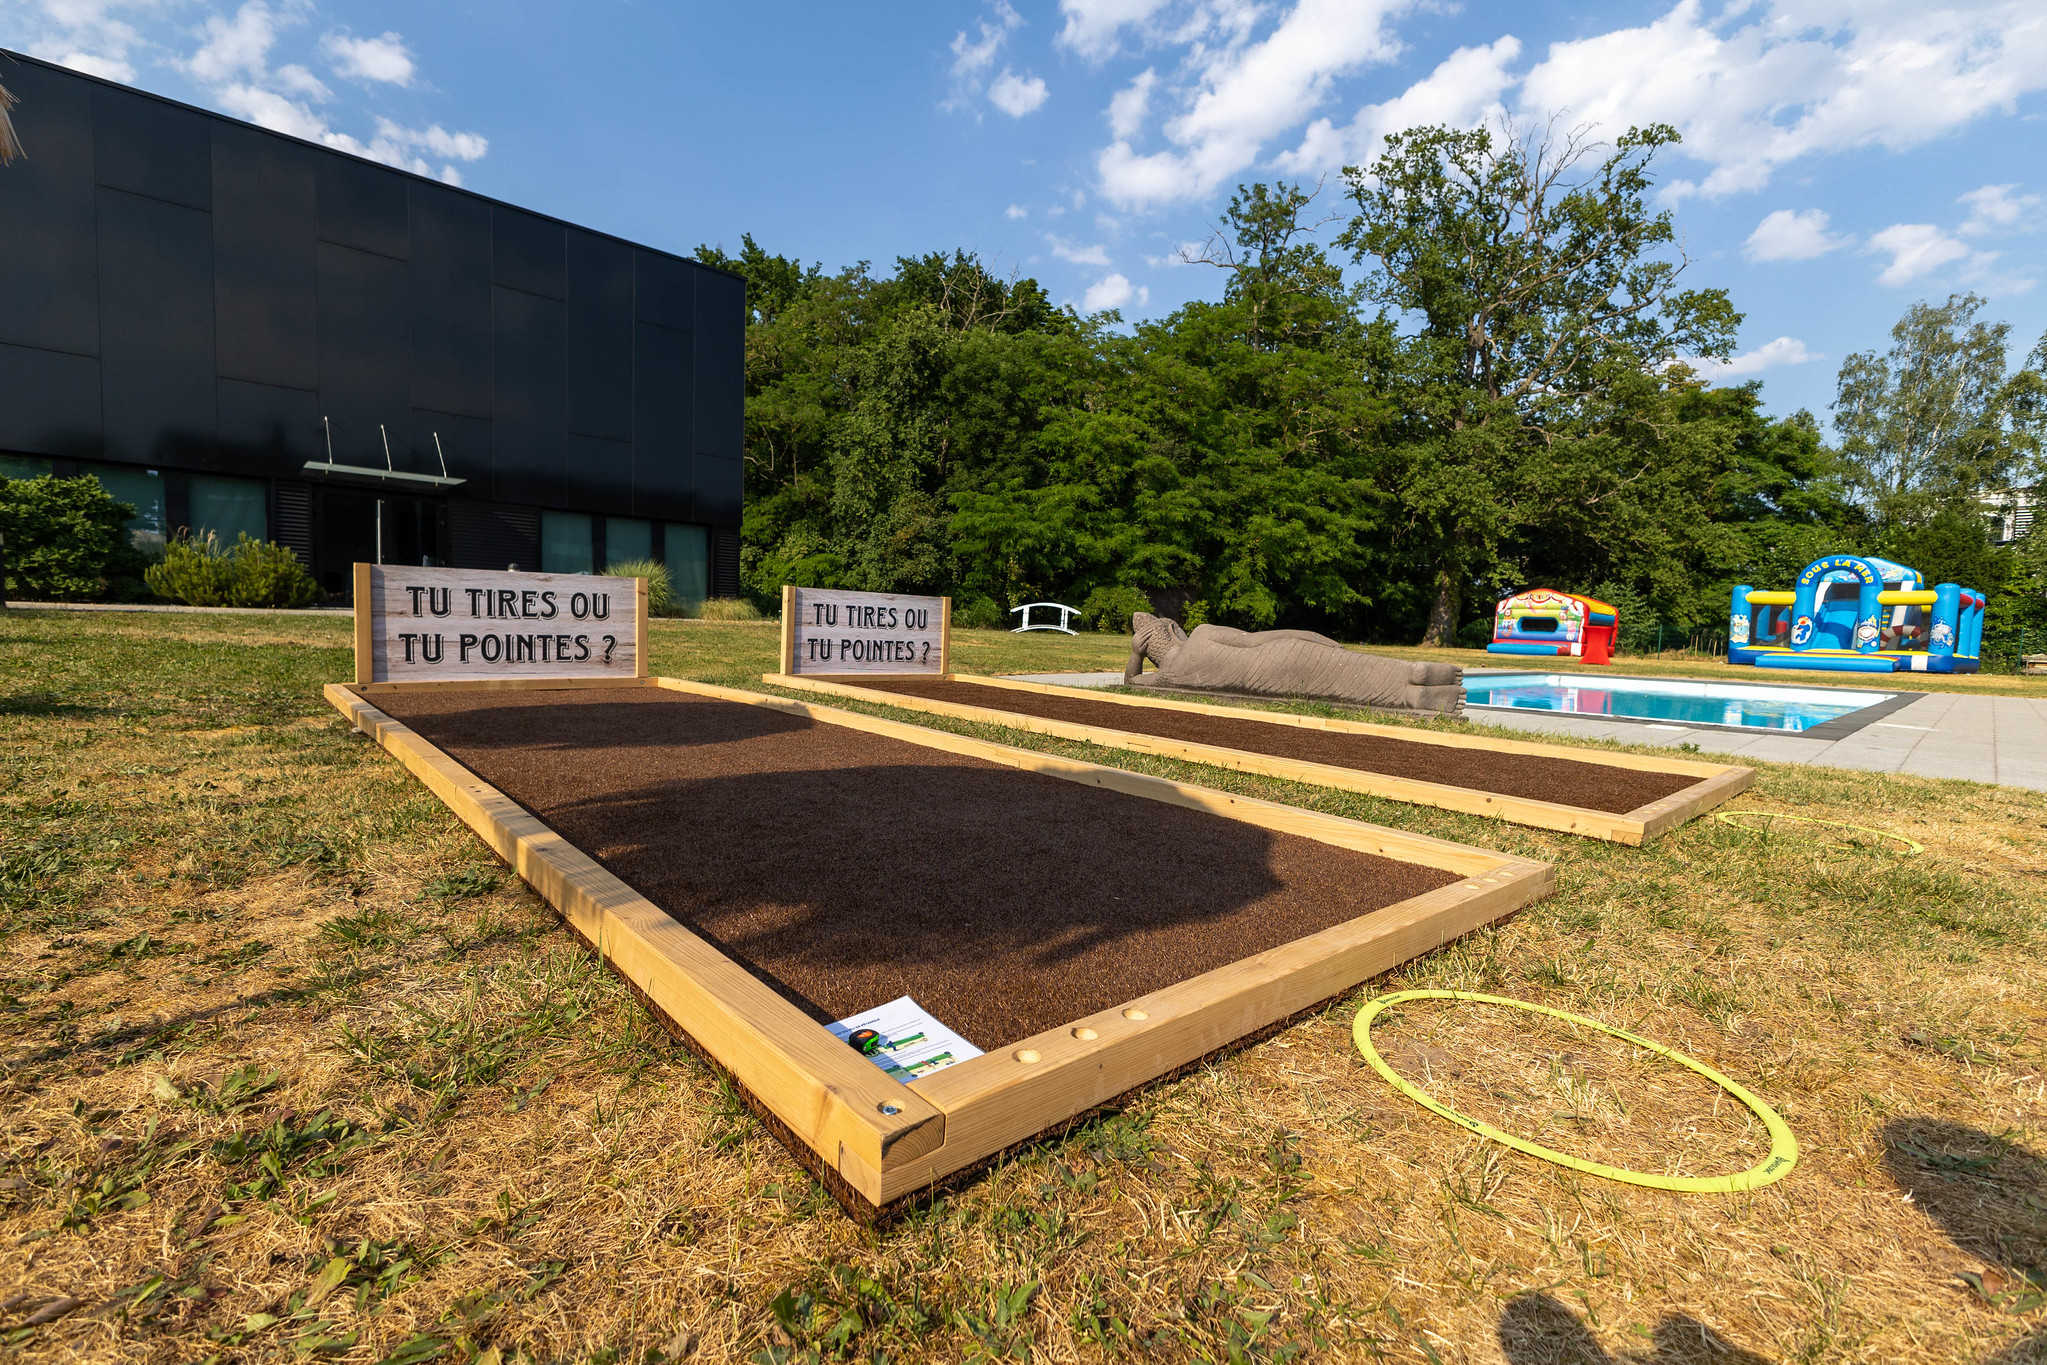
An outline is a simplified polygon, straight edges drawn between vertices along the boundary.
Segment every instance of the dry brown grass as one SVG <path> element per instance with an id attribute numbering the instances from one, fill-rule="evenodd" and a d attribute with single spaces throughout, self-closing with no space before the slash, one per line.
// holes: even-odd
<path id="1" fill-rule="evenodd" d="M 345 675 L 339 628 L 111 618 L 53 628 L 0 616 L 0 1337 L 21 1360 L 579 1360 L 859 1359 L 1629 1361 L 2042 1360 L 2047 1349 L 2047 1135 L 2047 800 L 2031 792 L 1815 769 L 1769 768 L 1742 805 L 1878 825 L 1924 842 L 1919 859 L 1840 831 L 1764 835 L 1704 821 L 1645 851 L 1032 737 L 1024 743 L 1558 861 L 1562 887 L 1551 900 L 1371 987 L 1456 986 L 1537 1000 L 1639 1030 L 1719 1066 L 1779 1107 L 1804 1146 L 1791 1177 L 1750 1195 L 1674 1195 L 1581 1177 L 1478 1142 L 1392 1093 L 1349 1046 L 1355 997 L 1001 1166 L 880 1235 L 858 1228 L 434 800 L 317 701 L 317 682 Z M 1407 1005 L 1376 1034 L 1390 1059 L 1468 1111 L 1603 1159 L 1702 1173 L 1747 1163 L 1758 1148 L 1740 1114 L 1687 1072 L 1532 1016 L 1464 1005 Z M 741 681 L 773 635 L 743 628 L 677 627 L 656 636 L 660 667 Z"/>

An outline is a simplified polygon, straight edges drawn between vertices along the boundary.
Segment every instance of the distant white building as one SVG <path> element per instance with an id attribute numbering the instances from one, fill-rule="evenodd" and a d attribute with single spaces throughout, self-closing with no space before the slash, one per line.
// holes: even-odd
<path id="1" fill-rule="evenodd" d="M 2008 490 L 2002 494 L 1984 499 L 1988 510 L 1986 515 L 1992 543 L 2003 545 L 2025 536 L 2033 529 L 2035 512 L 2042 494 L 2042 486 L 2036 486 Z"/>

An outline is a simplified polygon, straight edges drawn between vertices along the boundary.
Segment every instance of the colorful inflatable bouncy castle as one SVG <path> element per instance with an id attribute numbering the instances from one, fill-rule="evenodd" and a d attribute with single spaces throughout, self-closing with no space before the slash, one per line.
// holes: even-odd
<path id="1" fill-rule="evenodd" d="M 1488 645 L 1488 652 L 1527 655 L 1558 655 L 1579 657 L 1589 664 L 1610 664 L 1617 632 L 1616 608 L 1585 596 L 1546 589 L 1535 589 L 1502 599 L 1497 606 L 1493 641 Z"/>
<path id="2" fill-rule="evenodd" d="M 1987 597 L 1982 592 L 1946 583 L 1929 588 L 1912 568 L 1870 556 L 1830 555 L 1805 567 L 1791 591 L 1760 591 L 1743 584 L 1732 589 L 1728 662 L 1774 668 L 1858 672 L 1924 671 L 1940 673 L 1977 671 Z"/>

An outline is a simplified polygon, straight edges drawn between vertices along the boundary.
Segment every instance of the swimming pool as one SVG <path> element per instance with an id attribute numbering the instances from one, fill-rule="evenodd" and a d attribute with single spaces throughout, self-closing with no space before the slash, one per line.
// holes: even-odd
<path id="1" fill-rule="evenodd" d="M 1467 706 L 1475 708 L 1544 710 L 1563 713 L 1640 719 L 1684 725 L 1802 731 L 1890 699 L 1896 694 L 1842 689 L 1815 689 L 1562 674 L 1467 674 L 1464 681 Z"/>

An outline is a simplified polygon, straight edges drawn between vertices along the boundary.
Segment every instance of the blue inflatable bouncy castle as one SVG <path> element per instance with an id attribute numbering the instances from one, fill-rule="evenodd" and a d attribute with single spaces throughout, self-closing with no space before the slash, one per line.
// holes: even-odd
<path id="1" fill-rule="evenodd" d="M 1941 673 L 1978 671 L 1986 598 L 1982 592 L 1945 583 L 1929 589 L 1914 569 L 1870 556 L 1833 555 L 1818 559 L 1801 571 L 1793 591 L 1759 591 L 1742 584 L 1732 591 L 1728 662 L 1772 668 L 1858 672 L 1919 671 Z"/>

